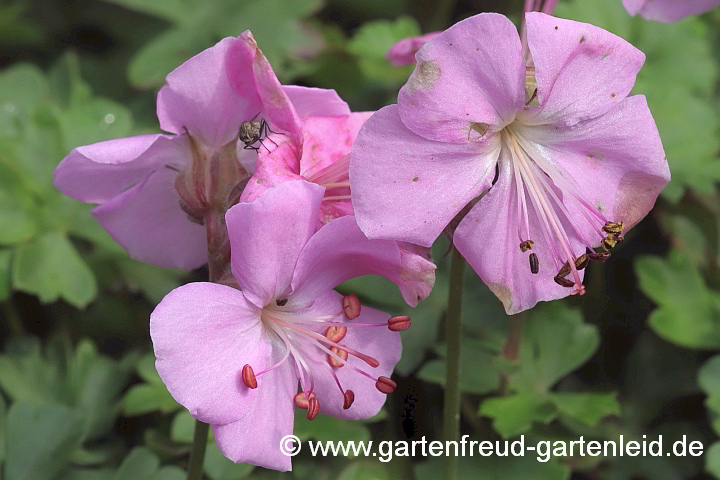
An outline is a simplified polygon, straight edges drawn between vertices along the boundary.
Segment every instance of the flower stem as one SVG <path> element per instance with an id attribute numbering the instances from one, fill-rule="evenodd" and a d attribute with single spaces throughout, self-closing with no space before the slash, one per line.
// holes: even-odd
<path id="1" fill-rule="evenodd" d="M 459 384 L 460 374 L 460 363 L 462 328 L 462 318 L 461 313 L 465 260 L 453 245 L 452 253 L 448 305 L 446 324 L 447 358 L 447 374 L 444 401 L 444 412 L 443 437 L 445 441 L 458 441 L 460 430 L 461 393 Z M 447 455 L 446 462 L 445 480 L 454 480 L 457 476 L 457 456 Z"/>
<path id="2" fill-rule="evenodd" d="M 191 451 L 188 468 L 187 480 L 201 480 L 202 476 L 204 460 L 208 441 L 209 428 L 209 424 L 196 420 Z"/>
<path id="3" fill-rule="evenodd" d="M 223 277 L 227 269 L 229 261 L 229 244 L 227 230 L 224 218 L 224 212 L 211 210 L 204 216 L 208 242 L 208 256 L 209 282 L 219 283 Z M 187 480 L 201 480 L 208 440 L 209 430 L 209 424 L 196 420 L 188 468 Z"/>

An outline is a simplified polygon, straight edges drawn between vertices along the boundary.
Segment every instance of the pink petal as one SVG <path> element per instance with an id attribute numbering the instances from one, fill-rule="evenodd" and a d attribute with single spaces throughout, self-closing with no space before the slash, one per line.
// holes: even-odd
<path id="1" fill-rule="evenodd" d="M 401 257 L 400 261 L 401 267 L 399 273 L 393 273 L 387 277 L 398 286 L 404 299 L 408 305 L 415 307 L 422 300 L 428 297 L 435 283 L 435 271 L 437 267 L 431 260 L 429 249 L 402 242 L 398 242 Z M 419 254 L 418 250 L 425 250 Z"/>
<path id="2" fill-rule="evenodd" d="M 497 181 L 486 195 L 481 198 L 459 225 L 454 234 L 454 243 L 460 252 L 490 289 L 503 303 L 507 314 L 513 314 L 532 308 L 537 302 L 563 298 L 571 293 L 572 289 L 559 286 L 553 280 L 559 269 L 554 264 L 547 244 L 542 234 L 539 221 L 535 215 L 530 215 L 530 230 L 534 235 L 532 239 L 535 243 L 533 250 L 539 259 L 539 274 L 532 274 L 529 265 L 529 252 L 523 253 L 519 249 L 517 207 L 517 194 L 510 155 L 504 148 L 499 164 L 500 172 Z M 575 252 L 585 252 L 577 240 L 570 237 Z"/>
<path id="3" fill-rule="evenodd" d="M 300 138 L 302 131 L 299 118 L 288 96 L 276 76 L 271 66 L 257 44 L 250 31 L 245 31 L 230 45 L 227 60 L 227 66 L 229 78 L 239 95 L 244 95 L 255 99 L 259 98 L 262 103 L 257 105 L 256 111 L 243 120 L 248 120 L 259 113 L 258 118 L 265 118 L 270 122 L 275 130 L 280 130 L 295 138 Z"/>
<path id="4" fill-rule="evenodd" d="M 247 299 L 262 309 L 269 301 L 289 293 L 292 276 L 300 252 L 314 232 L 318 209 L 324 193 L 324 188 L 305 181 L 293 181 L 280 184 L 252 203 L 240 203 L 232 207 L 226 214 L 226 221 L 231 245 L 232 271 Z"/>
<path id="5" fill-rule="evenodd" d="M 322 170 L 335 163 L 350 154 L 351 150 L 359 131 L 368 118 L 372 116 L 374 112 L 357 112 L 346 116 L 324 117 L 314 117 L 303 119 L 303 148 L 300 163 L 300 174 L 311 181 Z"/>
<path id="6" fill-rule="evenodd" d="M 103 203 L 120 194 L 135 184 L 142 181 L 154 171 L 170 165 L 181 170 L 191 159 L 186 139 L 162 135 L 145 135 L 106 141 L 76 148 L 62 161 L 53 174 L 53 183 L 64 194 L 87 203 Z"/>
<path id="7" fill-rule="evenodd" d="M 394 281 L 402 281 L 404 286 L 420 296 L 425 290 L 421 287 L 412 288 L 411 282 L 424 283 L 428 281 L 425 270 L 419 270 L 422 275 L 414 276 L 418 269 L 406 267 L 396 242 L 387 240 L 369 240 L 360 230 L 352 216 L 346 216 L 332 221 L 324 226 L 310 239 L 300 255 L 292 281 L 293 297 L 298 298 L 314 299 L 347 280 L 360 276 L 372 274 L 382 275 Z M 416 303 L 424 298 L 416 298 L 412 299 Z M 434 285 L 434 270 L 431 281 Z"/>
<path id="8" fill-rule="evenodd" d="M 291 362 L 286 362 L 267 374 L 265 378 L 258 379 L 258 388 L 250 392 L 254 400 L 252 404 L 245 409 L 245 415 L 238 421 L 222 425 L 212 425 L 218 446 L 227 457 L 237 463 L 248 463 L 270 469 L 282 471 L 291 471 L 291 457 L 283 454 L 280 449 L 281 438 L 293 432 L 295 408 L 293 399 L 297 391 L 297 378 Z"/>
<path id="9" fill-rule="evenodd" d="M 359 226 L 370 238 L 390 238 L 429 247 L 461 209 L 490 186 L 495 172 L 494 168 L 500 150 L 497 135 L 491 136 L 489 141 L 461 145 L 428 140 L 413 133 L 401 121 L 397 106 L 391 105 L 375 113 L 361 129 L 353 149 L 350 167 L 350 179 L 354 206 Z"/>
<path id="10" fill-rule="evenodd" d="M 374 381 L 353 370 L 346 365 L 337 369 L 329 366 L 327 354 L 319 352 L 310 358 L 310 369 L 314 373 L 315 389 L 320 405 L 321 413 L 352 420 L 369 418 L 378 413 L 388 397 L 376 389 Z M 391 331 L 385 327 L 357 327 L 349 326 L 346 336 L 341 343 L 370 356 L 379 361 L 380 365 L 376 368 L 370 367 L 364 362 L 350 355 L 347 362 L 374 376 L 383 376 L 390 377 L 396 364 L 401 359 L 402 350 L 401 333 Z M 342 295 L 330 290 L 315 300 L 311 310 L 319 316 L 337 313 L 342 305 Z M 344 324 L 361 323 L 386 323 L 391 315 L 362 305 L 360 316 L 352 320 L 343 320 Z M 344 390 L 353 390 L 356 400 L 348 410 L 343 409 L 344 398 L 331 373 L 332 368 Z M 324 335 L 328 327 L 323 327 L 316 330 Z"/>
<path id="11" fill-rule="evenodd" d="M 456 24 L 429 42 L 416 53 L 418 63 L 411 77 L 399 93 L 398 102 L 402 119 L 406 126 L 416 134 L 429 139 L 447 142 L 467 143 L 473 135 L 478 136 L 478 131 L 471 129 L 474 123 L 489 124 L 491 132 L 499 130 L 513 120 L 517 111 L 524 107 L 524 66 L 521 43 L 515 26 L 503 15 L 487 13 L 471 17 Z"/>
<path id="12" fill-rule="evenodd" d="M 649 20 L 654 20 L 668 23 L 677 21 L 689 16 L 696 15 L 710 11 L 720 5 L 720 0 L 623 0 L 624 6 L 632 16 L 639 14 Z"/>
<path id="13" fill-rule="evenodd" d="M 580 191 L 592 205 L 600 206 L 602 212 L 610 221 L 624 221 L 626 231 L 641 220 L 652 208 L 658 195 L 670 180 L 670 173 L 660 137 L 644 96 L 637 95 L 626 98 L 619 105 L 600 117 L 579 123 L 571 127 L 561 127 L 545 126 L 528 129 L 532 137 L 527 137 L 547 147 L 549 156 L 573 178 Z M 580 225 L 586 224 L 574 206 L 569 211 L 576 214 Z M 589 239 L 591 230 L 586 230 Z"/>
<path id="14" fill-rule="evenodd" d="M 297 173 L 299 169 L 299 160 L 298 143 L 287 137 L 283 139 L 279 136 L 272 137 L 278 143 L 278 147 L 272 147 L 271 152 L 260 152 L 257 156 L 257 169 L 246 185 L 240 199 L 241 203 L 250 203 L 260 198 L 267 192 L 274 189 L 279 185 L 286 182 L 306 179 Z"/>
<path id="15" fill-rule="evenodd" d="M 175 190 L 176 172 L 166 168 L 161 168 L 140 183 L 105 203 L 93 209 L 93 215 L 119 244 L 123 246 L 134 259 L 162 267 L 190 270 L 201 266 L 207 262 L 207 242 L 205 228 L 191 221 L 188 216 L 180 207 L 180 200 Z"/>
<path id="16" fill-rule="evenodd" d="M 299 117 L 332 116 L 337 116 L 348 115 L 351 113 L 348 104 L 339 96 L 335 90 L 289 85 L 291 86 L 283 86 L 283 90 L 290 100 L 294 107 Z"/>
<path id="17" fill-rule="evenodd" d="M 278 378 L 269 376 L 259 377 L 257 390 L 250 390 L 244 384 L 241 376 L 244 364 L 250 364 L 258 372 L 270 365 L 272 349 L 270 341 L 262 326 L 259 309 L 246 300 L 240 291 L 227 286 L 209 283 L 190 283 L 174 290 L 166 296 L 150 315 L 150 332 L 155 352 L 157 371 L 173 397 L 190 411 L 195 418 L 209 423 L 228 423 L 244 418 L 254 410 L 259 401 L 258 393 L 277 388 Z"/>
<path id="18" fill-rule="evenodd" d="M 443 32 L 432 32 L 424 35 L 406 38 L 396 43 L 390 50 L 387 55 L 387 59 L 391 60 L 393 66 L 396 67 L 411 65 L 416 62 L 415 56 L 417 51 L 429 41 L 441 34 Z"/>
<path id="19" fill-rule="evenodd" d="M 558 123 L 569 125 L 601 115 L 623 100 L 630 92 L 635 82 L 636 75 L 644 63 L 644 54 L 622 38 L 592 25 L 558 18 L 536 12 L 528 12 L 526 16 L 528 43 L 535 67 L 539 106 L 518 115 L 524 123 Z"/>
<path id="20" fill-rule="evenodd" d="M 174 70 L 167 76 L 165 86 L 160 90 L 157 100 L 157 113 L 162 130 L 182 135 L 186 129 L 191 135 L 210 147 L 219 148 L 235 138 L 241 124 L 263 110 L 261 98 L 253 84 L 247 88 L 241 89 L 234 85 L 229 75 L 233 74 L 232 66 L 244 60 L 235 58 L 236 49 L 232 47 L 244 42 L 240 39 L 225 38 L 213 47 L 208 49 L 193 57 Z"/>

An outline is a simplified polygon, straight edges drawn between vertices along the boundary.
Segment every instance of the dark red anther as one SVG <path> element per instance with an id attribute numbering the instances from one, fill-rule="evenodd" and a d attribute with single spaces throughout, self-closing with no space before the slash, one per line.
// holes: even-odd
<path id="1" fill-rule="evenodd" d="M 308 401 L 308 409 L 307 420 L 311 420 L 315 419 L 320 410 L 320 404 L 316 397 L 311 395 Z"/>
<path id="2" fill-rule="evenodd" d="M 306 392 L 299 392 L 294 396 L 294 401 L 297 407 L 305 409 L 308 409 L 309 405 L 309 401 L 308 398 L 312 399 L 316 397 L 316 393 L 312 392 L 306 395 Z"/>
<path id="3" fill-rule="evenodd" d="M 347 410 L 351 407 L 354 402 L 355 398 L 355 393 L 351 390 L 346 390 L 344 394 L 344 400 L 343 409 Z"/>
<path id="4" fill-rule="evenodd" d="M 256 377 L 252 368 L 249 364 L 245 364 L 242 370 L 242 378 L 244 383 L 248 388 L 253 389 L 257 388 L 257 382 Z"/>
<path id="5" fill-rule="evenodd" d="M 341 326 L 332 326 L 327 329 L 325 336 L 331 341 L 336 343 L 341 341 L 346 335 L 347 331 L 347 327 Z"/>
<path id="6" fill-rule="evenodd" d="M 603 263 L 605 262 L 610 258 L 611 254 L 610 252 L 599 252 L 595 253 L 589 253 L 588 255 L 589 259 L 595 262 Z"/>
<path id="7" fill-rule="evenodd" d="M 583 254 L 575 260 L 575 265 L 578 270 L 582 270 L 587 267 L 588 263 L 589 265 L 590 258 L 588 254 Z"/>
<path id="8" fill-rule="evenodd" d="M 333 367 L 339 368 L 344 366 L 344 362 L 341 361 L 334 356 L 328 354 L 328 360 L 329 364 Z M 336 355 L 346 361 L 348 357 L 348 352 L 344 350 L 340 349 L 336 347 L 331 347 L 331 351 Z"/>
<path id="9" fill-rule="evenodd" d="M 396 383 L 389 378 L 388 377 L 380 376 L 377 380 L 375 385 L 378 390 L 383 393 L 388 394 L 393 393 L 397 386 Z"/>
<path id="10" fill-rule="evenodd" d="M 561 286 L 570 288 L 575 286 L 575 282 L 566 278 L 562 277 L 558 275 L 554 277 L 554 281 L 559 285 Z"/>
<path id="11" fill-rule="evenodd" d="M 397 316 L 389 319 L 388 322 L 388 326 L 389 330 L 397 332 L 406 330 L 411 327 L 411 318 L 408 316 Z"/>
<path id="12" fill-rule="evenodd" d="M 346 295 L 343 299 L 343 306 L 344 312 L 348 319 L 353 319 L 357 318 L 360 314 L 361 309 L 361 305 L 359 299 L 354 293 L 350 295 Z"/>
<path id="13" fill-rule="evenodd" d="M 537 256 L 534 252 L 529 255 L 529 257 L 530 269 L 532 274 L 538 274 L 539 270 L 539 261 Z"/>

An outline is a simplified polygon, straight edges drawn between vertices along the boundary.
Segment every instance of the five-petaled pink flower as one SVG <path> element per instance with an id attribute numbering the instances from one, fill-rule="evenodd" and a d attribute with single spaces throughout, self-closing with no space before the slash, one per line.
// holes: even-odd
<path id="1" fill-rule="evenodd" d="M 302 118 L 303 141 L 279 135 L 270 136 L 267 149 L 260 150 L 257 161 L 257 170 L 247 184 L 241 197 L 241 202 L 251 202 L 285 182 L 300 179 L 309 181 L 325 188 L 325 193 L 317 215 L 317 229 L 335 219 L 353 214 L 349 177 L 350 152 L 358 132 L 364 122 L 371 116 L 372 111 L 332 116 L 322 116 Z M 421 300 L 428 296 L 434 285 L 436 265 L 430 261 L 429 249 L 399 242 L 403 268 L 395 274 L 389 274 L 389 278 L 398 285 L 406 302 L 413 307 Z"/>
<path id="2" fill-rule="evenodd" d="M 359 226 L 371 238 L 388 238 L 429 246 L 465 206 L 475 203 L 454 232 L 454 244 L 512 314 L 533 307 L 537 302 L 584 292 L 582 270 L 590 260 L 605 261 L 609 249 L 654 206 L 655 199 L 671 177 L 656 126 L 643 96 L 629 96 L 645 55 L 619 37 L 591 25 L 556 18 L 540 13 L 527 13 L 526 18 L 531 65 L 524 63 L 521 42 L 515 27 L 504 15 L 480 14 L 456 24 L 418 50 L 416 70 L 399 94 L 398 103 L 381 109 L 364 124 L 353 147 L 350 173 L 353 202 Z"/>
<path id="3" fill-rule="evenodd" d="M 299 116 L 318 115 L 335 115 L 349 112 L 347 105 L 334 91 L 293 86 L 281 86 L 268 62 L 249 31 L 236 38 L 227 38 L 192 58 L 170 73 L 157 98 L 157 112 L 161 129 L 172 134 L 146 135 L 107 141 L 74 149 L 57 168 L 53 177 L 56 187 L 68 196 L 90 203 L 99 204 L 93 211 L 95 217 L 133 258 L 164 267 L 193 269 L 206 263 L 208 252 L 204 216 L 210 209 L 224 211 L 237 201 L 243 186 L 253 169 L 257 150 L 265 133 L 248 145 L 238 137 L 244 122 L 266 120 L 269 129 L 294 138 L 302 137 Z"/>
<path id="4" fill-rule="evenodd" d="M 654 20 L 669 23 L 677 21 L 689 16 L 704 13 L 720 6 L 720 0 L 623 0 L 624 6 L 632 16 L 640 15 L 649 20 Z"/>
<path id="5" fill-rule="evenodd" d="M 411 326 L 409 317 L 393 317 L 362 305 L 354 294 L 344 297 L 332 289 L 349 278 L 369 274 L 392 275 L 401 268 L 401 255 L 395 241 L 366 239 L 352 215 L 336 219 L 316 231 L 317 213 L 324 196 L 324 187 L 300 180 L 285 182 L 251 203 L 241 203 L 228 210 L 226 218 L 232 249 L 232 272 L 241 290 L 213 283 L 192 283 L 178 288 L 164 298 L 151 315 L 150 328 L 159 373 L 174 398 L 188 409 L 195 418 L 212 424 L 218 445 L 230 459 L 280 470 L 290 470 L 291 458 L 280 453 L 280 439 L 292 432 L 296 406 L 307 409 L 308 418 L 313 418 L 320 412 L 346 419 L 368 418 L 377 413 L 396 384 L 389 378 L 401 355 L 402 347 L 399 332 Z"/>

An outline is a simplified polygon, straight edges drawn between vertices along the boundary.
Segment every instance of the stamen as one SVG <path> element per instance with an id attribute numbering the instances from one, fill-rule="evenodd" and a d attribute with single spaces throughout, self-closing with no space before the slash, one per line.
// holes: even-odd
<path id="1" fill-rule="evenodd" d="M 256 389 L 258 384 L 257 385 L 257 380 L 251 365 L 245 364 L 242 370 L 242 378 L 244 383 L 248 388 L 252 389 Z"/>
<path id="2" fill-rule="evenodd" d="M 297 407 L 305 409 L 308 409 L 309 405 L 309 398 L 314 398 L 317 396 L 313 391 L 307 394 L 304 392 L 299 392 L 294 396 L 294 401 Z"/>
<path id="3" fill-rule="evenodd" d="M 411 318 L 408 316 L 397 316 L 389 319 L 388 322 L 388 326 L 389 330 L 397 332 L 406 330 L 411 327 Z"/>
<path id="4" fill-rule="evenodd" d="M 351 320 L 357 318 L 360 314 L 361 308 L 360 299 L 354 294 L 344 296 L 343 301 L 343 307 L 346 317 Z"/>
<path id="5" fill-rule="evenodd" d="M 530 254 L 529 258 L 531 273 L 534 274 L 538 274 L 539 270 L 539 263 L 537 255 L 534 252 Z"/>
<path id="6" fill-rule="evenodd" d="M 602 229 L 605 233 L 619 235 L 622 233 L 624 226 L 624 222 L 606 222 Z"/>
<path id="7" fill-rule="evenodd" d="M 332 341 L 337 343 L 341 341 L 346 336 L 347 332 L 347 327 L 343 326 L 332 326 L 327 329 L 325 336 Z"/>
<path id="8" fill-rule="evenodd" d="M 532 249 L 534 242 L 531 240 L 526 240 L 522 242 L 521 241 L 520 246 L 521 252 L 526 252 Z"/>
<path id="9" fill-rule="evenodd" d="M 380 376 L 376 382 L 376 388 L 381 392 L 387 394 L 393 393 L 397 387 L 396 383 L 389 378 L 384 376 Z"/>
<path id="10" fill-rule="evenodd" d="M 278 318 L 272 318 L 275 322 L 288 328 L 299 332 L 316 339 L 332 347 L 337 347 L 342 349 L 362 360 L 374 368 L 379 366 L 379 362 L 374 358 L 343 345 L 333 342 L 324 336 L 317 333 L 284 321 Z"/>
<path id="11" fill-rule="evenodd" d="M 605 262 L 610 258 L 611 254 L 610 252 L 599 252 L 595 253 L 593 252 L 594 253 L 589 253 L 588 256 L 592 261 L 600 263 L 604 263 Z"/>
<path id="12" fill-rule="evenodd" d="M 354 402 L 355 398 L 355 393 L 351 390 L 346 390 L 344 394 L 344 400 L 343 409 L 347 410 L 351 407 Z"/>
<path id="13" fill-rule="evenodd" d="M 329 364 L 333 367 L 338 368 L 343 367 L 345 363 L 340 361 L 334 356 L 328 354 L 328 358 Z M 332 347 L 330 350 L 338 357 L 342 358 L 344 360 L 348 360 L 348 353 L 344 350 L 340 349 L 336 347 Z"/>
<path id="14" fill-rule="evenodd" d="M 315 396 L 311 396 L 308 400 L 308 409 L 307 420 L 311 420 L 315 419 L 320 410 L 320 402 Z"/>
<path id="15" fill-rule="evenodd" d="M 334 196 L 325 196 L 322 201 L 324 202 L 345 201 L 349 200 L 351 199 L 351 195 L 338 195 Z"/>

